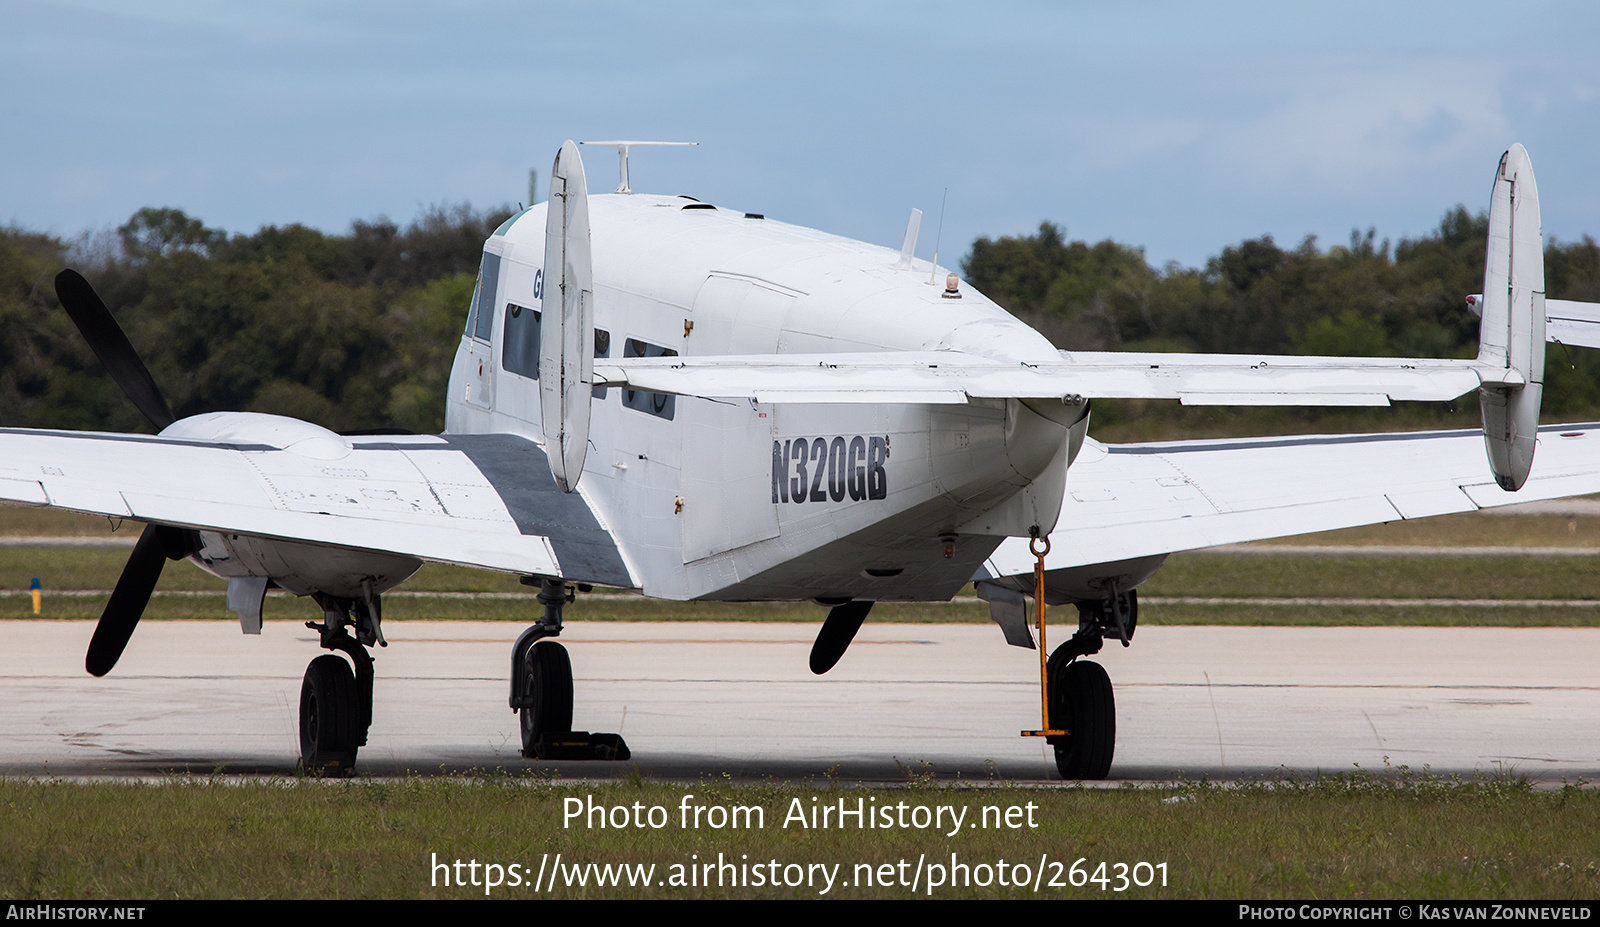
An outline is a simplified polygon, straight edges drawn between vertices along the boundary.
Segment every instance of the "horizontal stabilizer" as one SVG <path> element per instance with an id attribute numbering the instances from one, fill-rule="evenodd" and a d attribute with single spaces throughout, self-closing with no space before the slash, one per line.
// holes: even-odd
<path id="1" fill-rule="evenodd" d="M 1546 299 L 1544 303 L 1546 312 L 1546 342 L 1572 346 L 1600 348 L 1600 303 L 1566 300 Z M 1482 316 L 1483 294 L 1472 294 L 1466 297 L 1467 306 L 1474 315 Z"/>
<path id="2" fill-rule="evenodd" d="M 1176 399 L 1191 405 L 1353 406 L 1386 405 L 1391 401 L 1449 401 L 1486 383 L 1503 384 L 1516 372 L 1502 366 L 1485 367 L 1472 361 L 1429 359 L 1064 352 L 1059 363 L 1025 364 L 950 351 L 608 359 L 594 365 L 595 385 L 679 395 L 767 402 L 863 403 L 961 403 L 971 399 L 1026 398 L 1036 399 L 1101 398 Z"/>
<path id="3" fill-rule="evenodd" d="M 1573 346 L 1600 348 L 1600 303 L 1547 299 L 1545 303 L 1547 318 L 1546 337 L 1548 341 Z"/>

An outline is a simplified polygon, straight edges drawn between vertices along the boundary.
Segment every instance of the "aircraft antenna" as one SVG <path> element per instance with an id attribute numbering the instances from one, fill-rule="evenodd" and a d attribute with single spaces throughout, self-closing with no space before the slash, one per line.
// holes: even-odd
<path id="1" fill-rule="evenodd" d="M 631 194 L 628 159 L 630 147 L 674 147 L 697 146 L 698 142 L 650 141 L 635 140 L 583 141 L 578 144 L 589 146 L 612 147 L 617 149 L 619 153 L 620 184 L 614 192 L 618 194 Z"/>
<path id="2" fill-rule="evenodd" d="M 929 285 L 937 285 L 938 256 L 940 244 L 942 243 L 942 226 L 948 194 L 948 187 L 945 187 L 941 200 L 940 220 L 936 236 L 936 245 L 930 277 Z"/>

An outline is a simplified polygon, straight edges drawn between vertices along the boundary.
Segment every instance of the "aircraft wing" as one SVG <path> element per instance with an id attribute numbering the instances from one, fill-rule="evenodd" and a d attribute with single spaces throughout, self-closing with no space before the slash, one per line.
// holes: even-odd
<path id="1" fill-rule="evenodd" d="M 1595 348 L 1600 347 L 1600 304 L 1587 302 L 1547 299 L 1545 303 L 1547 314 L 1546 340 L 1569 345 Z"/>
<path id="2" fill-rule="evenodd" d="M 0 429 L 0 500 L 196 529 L 400 554 L 420 559 L 522 574 L 539 574 L 624 587 L 635 585 L 609 533 L 580 495 L 557 491 L 541 447 L 513 435 L 388 436 L 350 439 L 349 447 L 309 454 L 262 444 L 209 442 L 152 435 Z"/>
<path id="3" fill-rule="evenodd" d="M 1516 371 L 1465 360 L 1434 359 L 1062 352 L 1060 361 L 1035 364 L 1009 362 L 953 351 L 640 358 L 595 362 L 595 385 L 721 399 L 752 399 L 763 402 L 961 403 L 978 398 L 1113 398 L 1176 399 L 1191 405 L 1382 406 L 1394 400 L 1447 401 L 1485 384 L 1522 383 Z"/>
<path id="4" fill-rule="evenodd" d="M 1089 441 L 1068 473 L 1067 491 L 1046 564 L 1052 570 L 1284 536 L 1480 509 L 1516 503 L 1600 492 L 1600 424 L 1541 426 L 1532 475 L 1517 493 L 1501 490 L 1487 468 L 1482 430 L 1186 441 L 1116 446 Z M 986 565 L 993 576 L 1031 573 L 1034 561 L 1025 538 L 1005 541 Z"/>

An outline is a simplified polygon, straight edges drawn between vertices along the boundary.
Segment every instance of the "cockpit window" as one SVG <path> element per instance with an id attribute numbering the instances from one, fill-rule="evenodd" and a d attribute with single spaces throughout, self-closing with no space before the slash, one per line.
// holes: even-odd
<path id="1" fill-rule="evenodd" d="M 529 211 L 532 207 L 526 207 L 508 217 L 492 234 L 494 236 L 504 236 L 513 224 L 520 218 Z"/>
<path id="2" fill-rule="evenodd" d="M 488 252 L 484 252 L 474 300 L 469 320 L 469 328 L 474 338 L 489 342 L 492 332 L 493 313 L 496 302 L 501 265 L 501 256 Z"/>

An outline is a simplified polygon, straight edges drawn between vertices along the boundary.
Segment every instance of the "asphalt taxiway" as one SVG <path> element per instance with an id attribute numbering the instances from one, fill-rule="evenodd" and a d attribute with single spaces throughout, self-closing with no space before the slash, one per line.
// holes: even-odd
<path id="1" fill-rule="evenodd" d="M 1243 628 L 1143 626 L 1130 650 L 1113 643 L 1098 657 L 1114 680 L 1119 722 L 1113 778 L 1149 781 L 1408 768 L 1440 775 L 1525 775 L 1547 784 L 1600 778 L 1600 629 L 1370 628 Z M 1056 777 L 1046 744 L 1017 734 L 1039 726 L 1037 655 L 1005 645 L 994 626 L 868 622 L 837 668 L 820 678 L 806 668 L 814 625 L 739 623 L 572 623 L 564 635 L 576 676 L 575 728 L 623 733 L 633 752 L 633 761 L 542 764 L 566 777 L 618 777 L 637 769 L 650 778 L 903 781 L 910 777 L 1051 782 Z M 314 632 L 289 622 L 269 622 L 260 637 L 245 637 L 228 621 L 145 621 L 112 675 L 93 680 L 82 669 L 92 621 L 0 620 L 0 776 L 151 777 L 177 772 L 294 775 L 301 673 L 318 651 Z M 519 756 L 516 718 L 506 706 L 510 645 L 520 628 L 510 623 L 397 621 L 384 625 L 391 646 L 377 651 L 375 722 L 357 765 L 361 775 L 445 774 L 541 768 Z"/>

